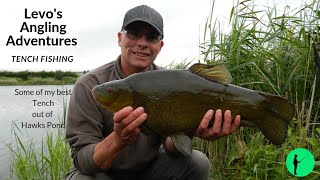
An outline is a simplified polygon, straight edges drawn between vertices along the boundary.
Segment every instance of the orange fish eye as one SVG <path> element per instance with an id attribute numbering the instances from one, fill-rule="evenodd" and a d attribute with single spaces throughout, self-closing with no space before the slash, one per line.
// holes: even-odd
<path id="1" fill-rule="evenodd" d="M 113 92 L 113 89 L 111 88 L 109 88 L 105 91 L 110 94 L 111 93 Z"/>

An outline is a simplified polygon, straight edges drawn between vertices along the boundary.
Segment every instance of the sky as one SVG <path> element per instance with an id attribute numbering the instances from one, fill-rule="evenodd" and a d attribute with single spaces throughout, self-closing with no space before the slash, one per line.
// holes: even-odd
<path id="1" fill-rule="evenodd" d="M 155 62 L 158 65 L 165 66 L 174 61 L 178 63 L 185 59 L 197 61 L 200 57 L 200 52 L 199 45 L 201 41 L 204 30 L 205 23 L 210 13 L 212 0 L 124 0 L 110 1 L 104 0 L 90 1 L 70 0 L 66 1 L 60 0 L 51 1 L 43 0 L 14 0 L 10 1 L 1 1 L 0 6 L 0 70 L 18 71 L 27 70 L 31 71 L 52 70 L 81 71 L 86 70 L 90 70 L 109 62 L 115 60 L 120 53 L 120 49 L 117 43 L 117 34 L 121 28 L 124 16 L 127 10 L 139 5 L 145 4 L 155 9 L 163 16 L 164 22 L 164 45 Z M 10 43 L 6 45 L 11 35 L 15 41 L 21 35 L 25 38 L 45 38 L 49 36 L 52 38 L 77 38 L 77 46 L 14 46 Z M 66 34 L 62 35 L 58 32 L 48 32 L 41 35 L 35 32 L 20 32 L 24 22 L 35 25 L 49 23 L 59 25 L 66 25 Z M 12 56 L 73 56 L 73 62 L 14 62 Z M 212 19 L 216 19 L 227 24 L 233 4 L 233 0 L 216 0 Z M 32 13 L 43 14 L 53 11 L 53 18 L 39 17 L 26 19 L 26 16 L 31 17 Z M 280 1 L 284 3 L 300 2 L 296 0 L 288 1 Z M 61 11 L 62 17 L 58 19 L 57 11 Z M 268 1 L 267 0 L 256 0 L 263 4 Z"/>

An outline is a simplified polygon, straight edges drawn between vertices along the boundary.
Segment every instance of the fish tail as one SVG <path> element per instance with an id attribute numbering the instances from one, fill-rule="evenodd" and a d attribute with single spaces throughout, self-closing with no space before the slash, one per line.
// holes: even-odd
<path id="1" fill-rule="evenodd" d="M 261 92 L 260 94 L 265 97 L 265 101 L 263 101 L 263 105 L 266 110 L 266 115 L 265 113 L 259 122 L 258 120 L 256 124 L 259 129 L 260 129 L 267 139 L 271 141 L 273 144 L 278 145 L 282 144 L 284 142 L 287 135 L 288 126 L 294 115 L 295 114 L 294 105 L 287 100 L 286 98 L 272 95 L 271 94 L 263 93 Z"/>

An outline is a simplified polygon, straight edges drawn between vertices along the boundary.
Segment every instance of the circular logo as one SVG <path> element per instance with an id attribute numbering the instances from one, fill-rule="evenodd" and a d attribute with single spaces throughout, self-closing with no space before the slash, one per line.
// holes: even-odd
<path id="1" fill-rule="evenodd" d="M 314 167 L 315 162 L 314 157 L 310 151 L 304 148 L 299 148 L 292 150 L 288 155 L 286 159 L 286 166 L 289 172 L 293 175 L 298 177 L 302 177 L 306 176 L 310 174 Z"/>

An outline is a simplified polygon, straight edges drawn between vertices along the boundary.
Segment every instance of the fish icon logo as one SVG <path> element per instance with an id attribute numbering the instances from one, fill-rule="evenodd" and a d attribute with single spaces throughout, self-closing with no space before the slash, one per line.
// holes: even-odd
<path id="1" fill-rule="evenodd" d="M 314 157 L 310 151 L 304 148 L 298 148 L 293 150 L 288 154 L 288 155 L 286 159 L 286 166 L 288 171 L 293 175 L 299 177 L 303 177 L 309 175 L 312 171 L 314 167 L 315 163 L 315 161 Z"/>

